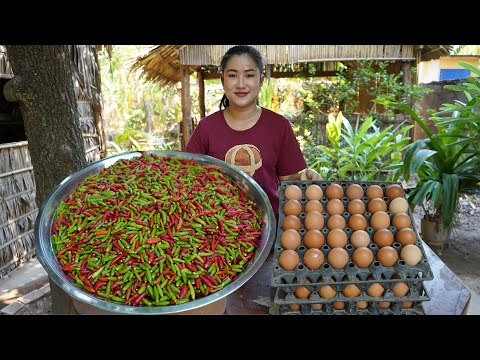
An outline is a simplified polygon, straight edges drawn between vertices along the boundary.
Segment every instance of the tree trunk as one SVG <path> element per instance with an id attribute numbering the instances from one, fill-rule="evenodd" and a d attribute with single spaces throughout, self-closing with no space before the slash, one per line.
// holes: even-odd
<path id="1" fill-rule="evenodd" d="M 69 175 L 83 168 L 87 165 L 74 89 L 71 56 L 71 46 L 67 45 L 44 46 L 6 45 L 8 56 L 15 76 L 5 85 L 4 90 L 5 97 L 9 101 L 18 101 L 24 121 L 29 150 L 34 171 L 36 187 L 36 202 L 39 208 L 54 188 L 58 184 Z M 54 286 L 52 290 L 52 304 L 54 313 L 68 313 L 72 311 L 71 299 L 60 287 Z"/>

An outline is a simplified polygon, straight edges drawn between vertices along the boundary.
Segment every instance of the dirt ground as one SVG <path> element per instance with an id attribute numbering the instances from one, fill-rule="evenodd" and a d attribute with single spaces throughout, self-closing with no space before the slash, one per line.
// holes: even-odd
<path id="1" fill-rule="evenodd" d="M 447 247 L 442 251 L 437 249 L 433 249 L 444 262 L 471 290 L 480 295 L 480 195 L 474 196 L 466 196 L 461 199 L 459 215 L 451 237 Z M 47 296 L 35 302 L 24 307 L 16 314 L 21 315 L 52 315 L 51 300 L 50 295 Z M 417 229 L 420 229 L 420 220 L 423 214 L 422 209 L 418 207 L 414 213 L 414 218 Z"/>
<path id="2" fill-rule="evenodd" d="M 472 290 L 477 294 L 480 294 L 480 195 L 468 195 L 461 198 L 459 214 L 452 234 L 446 249 L 442 251 L 433 249 L 447 266 Z M 417 228 L 420 229 L 420 221 L 422 214 L 422 209 L 416 209 L 414 216 Z"/>

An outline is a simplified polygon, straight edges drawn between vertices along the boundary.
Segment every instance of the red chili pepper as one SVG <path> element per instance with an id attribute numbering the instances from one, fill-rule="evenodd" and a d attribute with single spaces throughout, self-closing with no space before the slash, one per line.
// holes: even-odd
<path id="1" fill-rule="evenodd" d="M 177 274 L 171 270 L 165 269 L 162 271 L 162 274 L 166 275 L 170 275 L 174 276 Z"/>
<path id="2" fill-rule="evenodd" d="M 197 271 L 196 267 L 193 264 L 189 263 L 185 263 L 185 265 L 190 271 L 195 272 Z"/>
<path id="3" fill-rule="evenodd" d="M 86 276 L 82 276 L 80 277 L 84 284 L 88 287 L 93 288 L 93 286 Z"/>
<path id="4" fill-rule="evenodd" d="M 76 280 L 76 277 L 73 273 L 67 272 L 67 276 L 71 278 L 72 280 Z"/>
<path id="5" fill-rule="evenodd" d="M 149 225 L 144 221 L 141 221 L 141 220 L 134 219 L 133 221 L 137 224 L 140 225 L 145 226 Z"/>
<path id="6" fill-rule="evenodd" d="M 62 270 L 65 271 L 72 271 L 76 269 L 75 265 L 75 261 L 70 261 L 72 262 L 68 262 L 63 265 L 62 266 Z"/>
<path id="7" fill-rule="evenodd" d="M 204 284 L 208 286 L 209 287 L 213 286 L 211 282 L 203 275 L 198 276 L 200 277 Z"/>
<path id="8" fill-rule="evenodd" d="M 217 286 L 218 284 L 218 283 L 215 278 L 213 278 L 210 274 L 206 274 L 204 275 L 213 285 Z"/>
<path id="9" fill-rule="evenodd" d="M 188 290 L 188 286 L 182 285 L 184 286 L 179 286 L 180 292 L 179 296 L 179 300 L 183 299 L 183 298 L 187 292 Z"/>
<path id="10" fill-rule="evenodd" d="M 95 291 L 96 293 L 100 287 L 107 285 L 107 282 L 105 281 L 97 281 L 95 284 L 94 288 L 93 288 Z"/>
<path id="11" fill-rule="evenodd" d="M 112 259 L 112 262 L 110 264 L 110 268 L 116 263 L 122 259 L 123 258 L 123 254 L 118 255 L 113 261 Z"/>
<path id="12" fill-rule="evenodd" d="M 161 239 L 159 238 L 152 238 L 148 239 L 144 242 L 147 244 L 155 244 L 161 241 Z"/>
<path id="13" fill-rule="evenodd" d="M 132 233 L 130 234 L 126 237 L 125 241 L 129 243 L 132 238 L 136 235 L 136 233 Z"/>

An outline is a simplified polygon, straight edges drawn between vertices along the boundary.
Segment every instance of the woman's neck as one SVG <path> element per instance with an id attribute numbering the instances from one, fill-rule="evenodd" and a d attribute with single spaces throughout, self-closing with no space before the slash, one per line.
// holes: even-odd
<path id="1" fill-rule="evenodd" d="M 261 114 L 262 110 L 260 106 L 255 105 L 255 106 L 243 109 L 244 108 L 228 107 L 224 110 L 224 117 L 227 123 L 232 129 L 241 131 L 249 129 L 255 125 L 259 119 Z"/>

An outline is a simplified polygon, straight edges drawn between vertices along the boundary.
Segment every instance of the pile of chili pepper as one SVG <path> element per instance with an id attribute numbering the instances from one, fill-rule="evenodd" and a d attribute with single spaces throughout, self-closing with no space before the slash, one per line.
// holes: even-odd
<path id="1" fill-rule="evenodd" d="M 73 282 L 90 293 L 111 302 L 135 306 L 160 306 L 180 304 L 203 297 L 220 290 L 242 273 L 254 255 L 261 237 L 262 218 L 254 201 L 249 199 L 243 191 L 226 177 L 216 166 L 199 163 L 192 159 L 169 158 L 151 153 L 143 153 L 138 157 L 120 160 L 96 174 L 88 175 L 59 206 L 55 215 L 51 237 L 55 254 L 62 269 Z"/>

